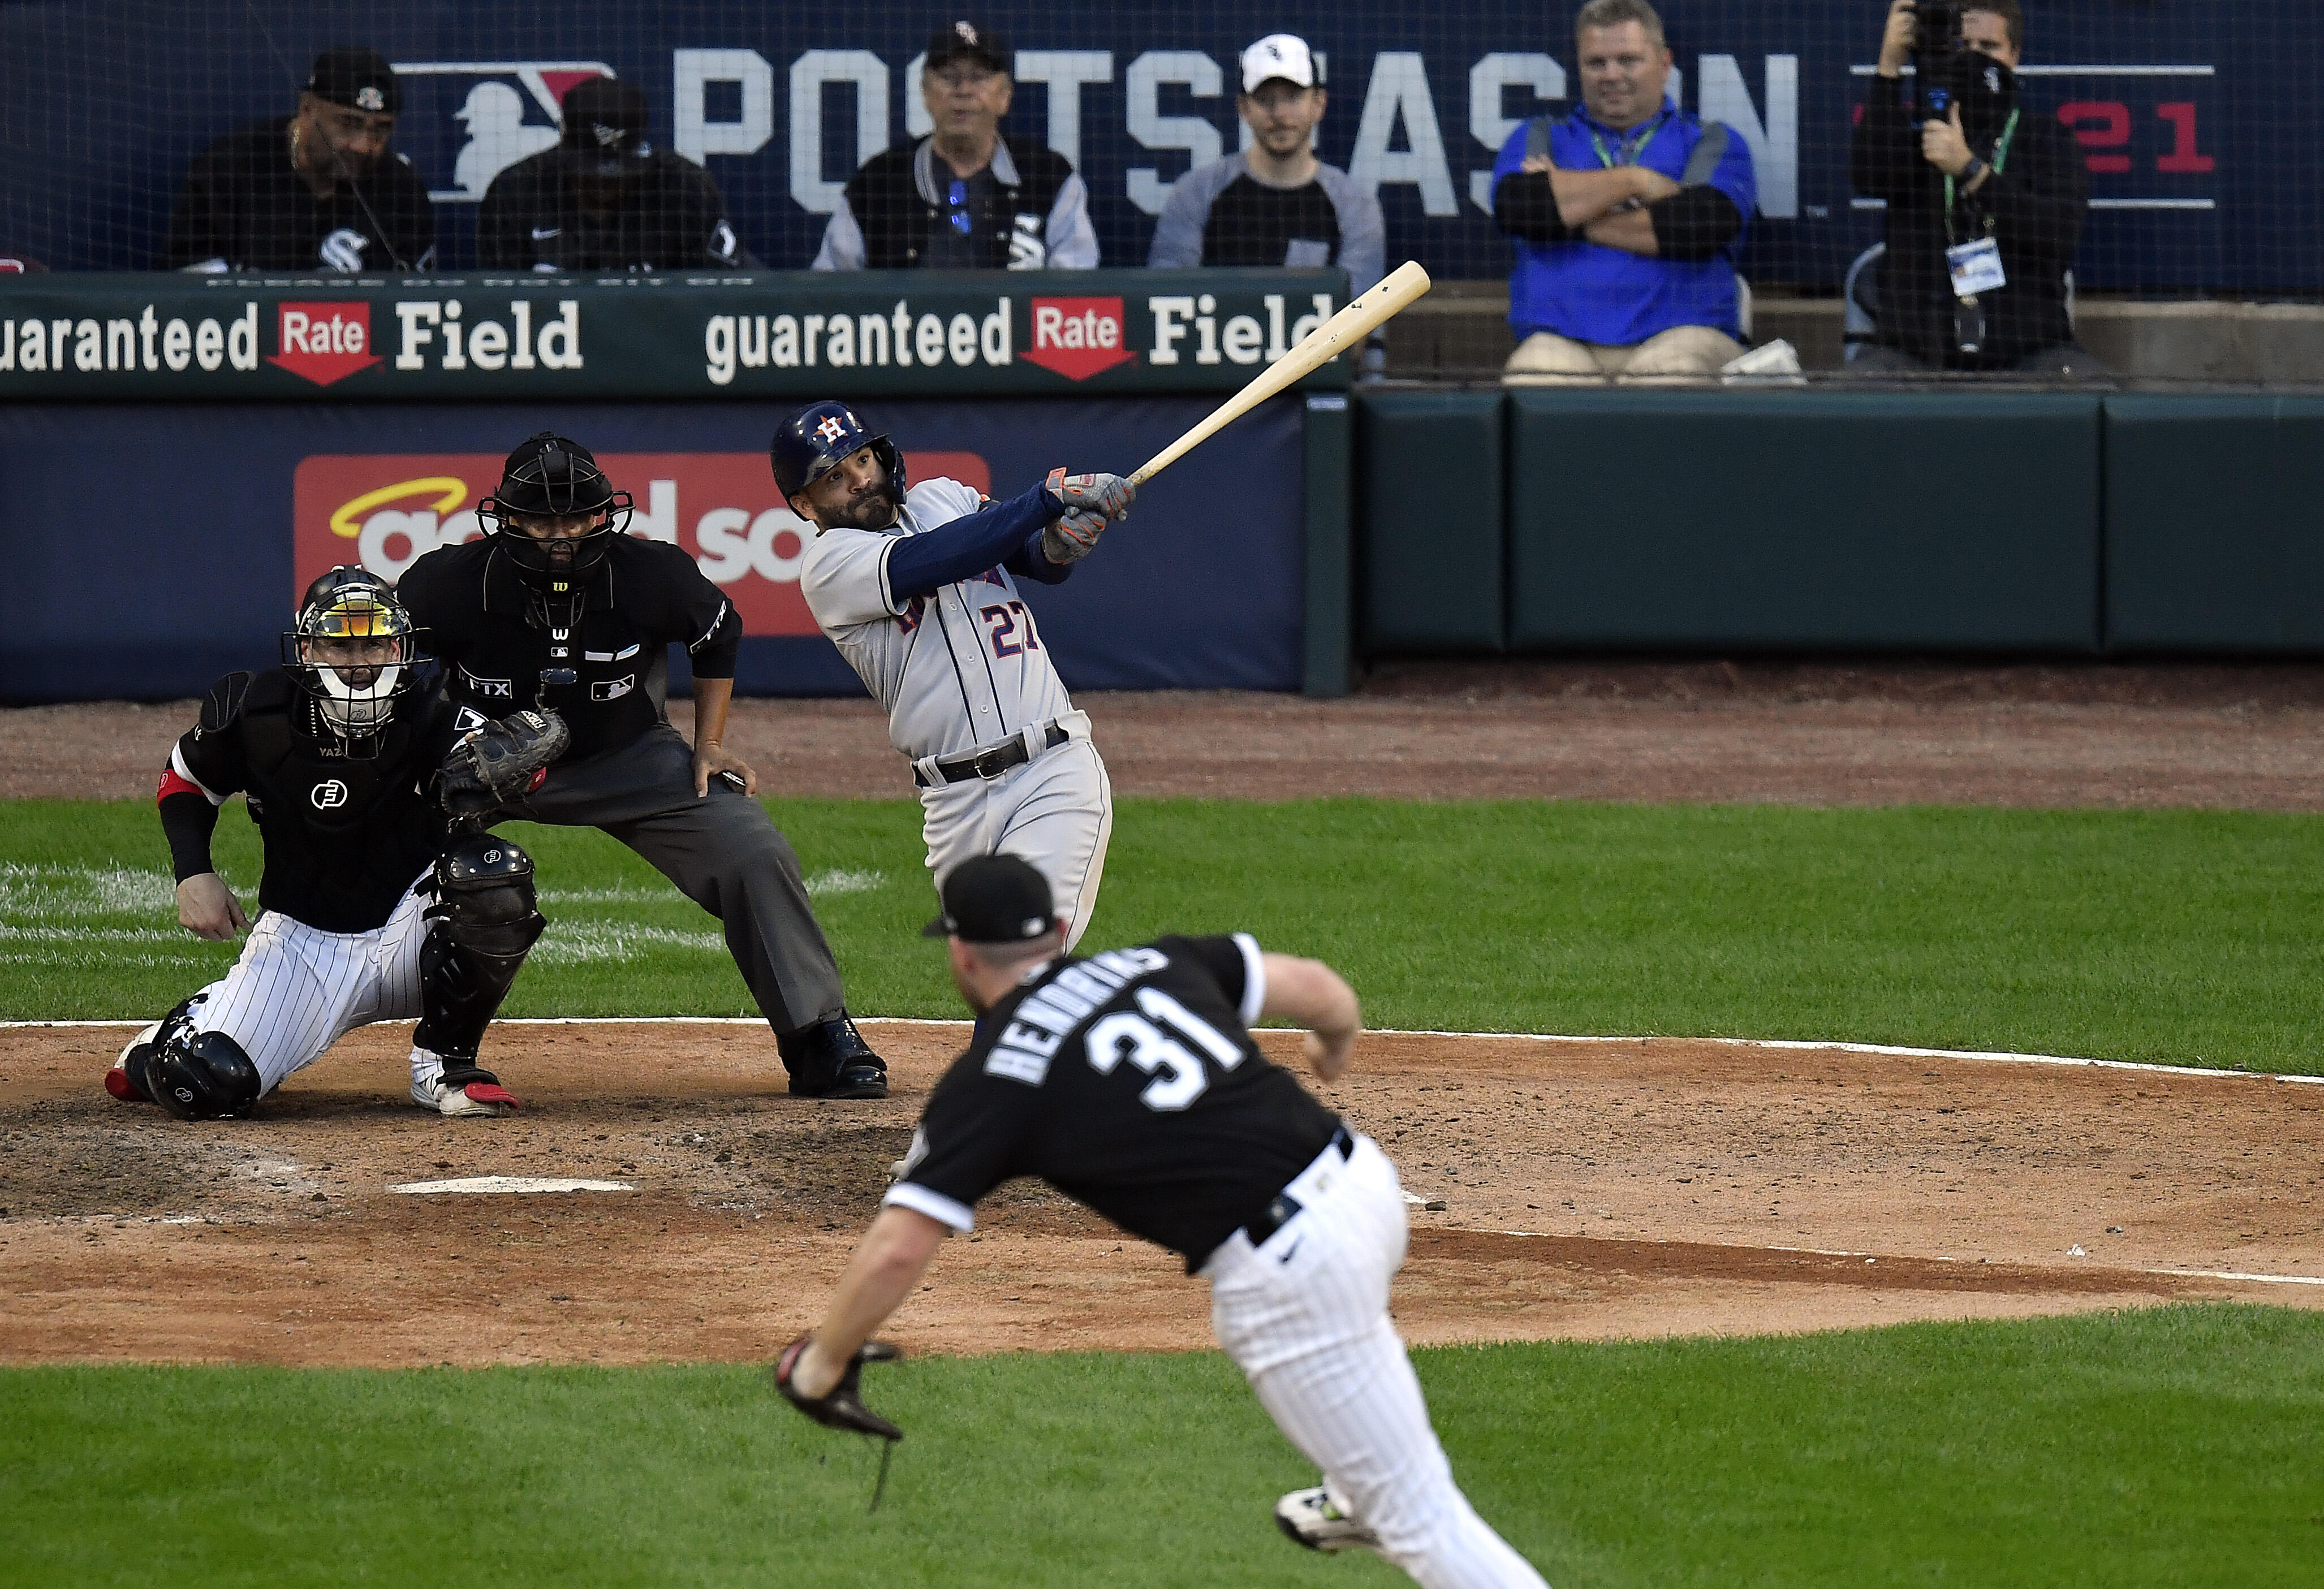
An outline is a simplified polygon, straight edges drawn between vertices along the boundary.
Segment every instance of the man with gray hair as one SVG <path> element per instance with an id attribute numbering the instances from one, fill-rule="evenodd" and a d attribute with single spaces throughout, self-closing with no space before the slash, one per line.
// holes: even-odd
<path id="1" fill-rule="evenodd" d="M 1319 161 L 1312 139 L 1328 103 L 1322 66 L 1303 39 L 1278 32 L 1261 39 L 1242 52 L 1237 110 L 1251 135 L 1248 149 L 1190 170 L 1173 185 L 1158 221 L 1147 260 L 1149 267 L 1319 267 L 1340 263 L 1349 272 L 1351 295 L 1361 295 L 1384 274 L 1384 223 L 1379 201 L 1340 169 Z"/>
<path id="2" fill-rule="evenodd" d="M 1519 344 L 1505 368 L 1509 385 L 1709 376 L 1743 351 L 1734 256 L 1757 199 L 1748 146 L 1724 123 L 1703 124 L 1665 96 L 1673 63 L 1659 15 L 1645 0 L 1589 0 L 1576 18 L 1576 64 L 1584 104 L 1567 117 L 1536 116 L 1511 134 L 1495 164 L 1494 218 L 1517 243 L 1509 317 Z"/>

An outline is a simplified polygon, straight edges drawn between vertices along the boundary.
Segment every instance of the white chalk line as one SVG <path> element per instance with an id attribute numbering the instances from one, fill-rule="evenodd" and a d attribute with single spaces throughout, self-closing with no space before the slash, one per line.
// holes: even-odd
<path id="1" fill-rule="evenodd" d="M 2324 1085 L 2324 1076 L 1987 1051 L 1957 1051 L 1814 1040 L 1769 1040 L 1721 1037 L 1592 1035 L 1373 1028 L 1367 1033 L 1385 1037 L 1433 1037 L 1585 1045 L 1693 1042 L 1775 1051 L 1825 1051 L 1879 1056 L 2116 1070 L 2163 1075 Z M 511 1017 L 494 1024 L 512 1026 L 663 1024 L 763 1026 L 761 1018 L 679 1015 L 615 1017 Z M 139 1028 L 151 1023 L 134 1019 L 100 1020 L 0 1020 L 0 1029 Z M 883 1025 L 965 1030 L 973 1024 L 967 1020 L 868 1016 L 858 1019 Z"/>
<path id="2" fill-rule="evenodd" d="M 444 1194 L 472 1194 L 478 1195 L 589 1192 L 629 1192 L 636 1189 L 633 1184 L 622 1181 L 564 1178 L 485 1176 L 388 1185 L 389 1193 L 423 1195 Z"/>

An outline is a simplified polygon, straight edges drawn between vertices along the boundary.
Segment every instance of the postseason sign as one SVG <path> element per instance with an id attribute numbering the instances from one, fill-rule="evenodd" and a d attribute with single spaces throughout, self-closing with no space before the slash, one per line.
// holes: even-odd
<path id="1" fill-rule="evenodd" d="M 417 280 L 50 274 L 0 284 L 0 400 L 312 400 L 321 389 L 336 399 L 750 398 L 1194 393 L 1237 390 L 1346 303 L 1346 275 L 1329 271 L 788 272 L 659 278 L 461 277 Z M 1340 362 L 1307 378 L 1310 388 L 1344 388 L 1350 372 Z"/>

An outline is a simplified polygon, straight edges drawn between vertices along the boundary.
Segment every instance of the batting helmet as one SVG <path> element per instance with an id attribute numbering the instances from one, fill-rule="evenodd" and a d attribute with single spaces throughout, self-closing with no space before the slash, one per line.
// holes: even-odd
<path id="1" fill-rule="evenodd" d="M 478 502 L 476 516 L 528 584 L 543 589 L 560 589 L 589 575 L 608 554 L 613 537 L 626 531 L 634 505 L 628 492 L 614 491 L 587 448 L 548 430 L 527 440 L 507 456 L 503 481 L 494 494 Z M 538 519 L 595 517 L 595 522 L 582 535 L 565 538 L 535 538 L 512 521 L 512 515 Z"/>
<path id="2" fill-rule="evenodd" d="M 843 401 L 825 399 L 798 410 L 778 426 L 770 445 L 770 466 L 776 482 L 787 500 L 799 493 L 835 464 L 868 446 L 885 469 L 891 491 L 899 501 L 907 485 L 903 457 L 885 434 L 873 434 Z"/>
<path id="3" fill-rule="evenodd" d="M 307 590 L 290 630 L 281 636 L 281 662 L 316 703 L 325 724 L 337 736 L 358 739 L 378 734 L 392 715 L 394 700 L 412 688 L 416 664 L 423 659 L 418 629 L 384 578 L 357 565 L 339 565 L 318 576 Z M 363 654 L 379 649 L 364 642 L 385 642 L 385 659 L 366 659 Z"/>

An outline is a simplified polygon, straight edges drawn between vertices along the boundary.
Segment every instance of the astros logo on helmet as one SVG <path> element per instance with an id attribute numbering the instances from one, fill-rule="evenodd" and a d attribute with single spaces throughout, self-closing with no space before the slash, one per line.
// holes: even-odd
<path id="1" fill-rule="evenodd" d="M 835 440 L 848 427 L 836 416 L 825 418 L 816 427 L 816 433 L 820 439 L 826 443 Z"/>

